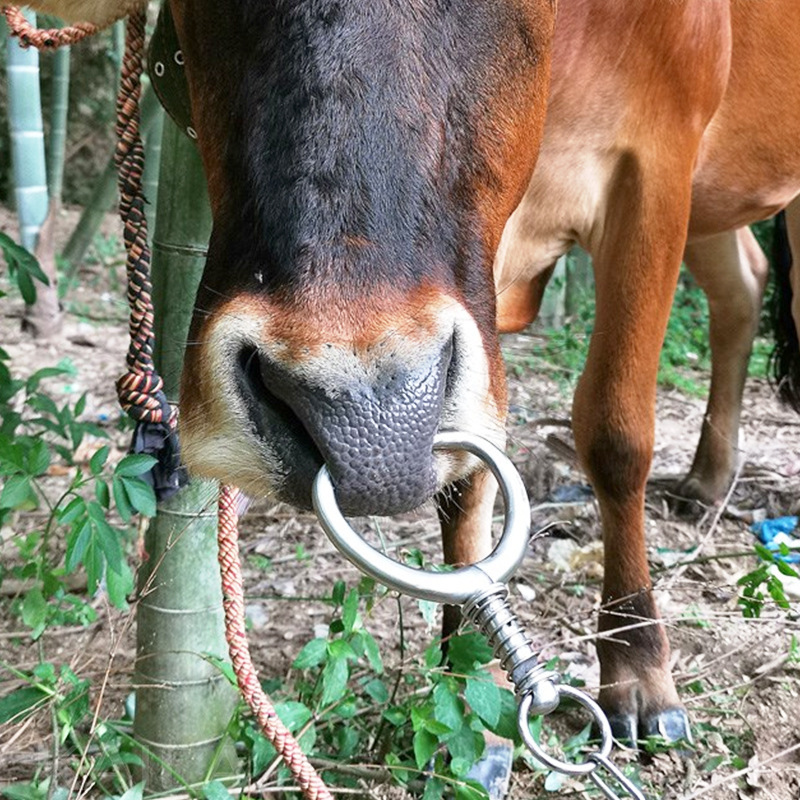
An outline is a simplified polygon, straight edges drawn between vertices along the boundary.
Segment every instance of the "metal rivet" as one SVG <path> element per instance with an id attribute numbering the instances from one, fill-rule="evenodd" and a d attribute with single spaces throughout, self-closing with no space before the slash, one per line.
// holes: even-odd
<path id="1" fill-rule="evenodd" d="M 184 63 L 184 58 L 182 50 L 177 50 L 174 55 L 175 63 L 182 66 Z"/>
<path id="2" fill-rule="evenodd" d="M 198 137 L 196 132 L 194 128 L 190 126 L 186 127 L 186 132 L 189 137 L 193 139 L 197 139 Z"/>
<path id="3" fill-rule="evenodd" d="M 165 72 L 165 67 L 164 63 L 159 61 L 155 63 L 154 68 L 155 75 L 158 77 L 162 77 Z"/>

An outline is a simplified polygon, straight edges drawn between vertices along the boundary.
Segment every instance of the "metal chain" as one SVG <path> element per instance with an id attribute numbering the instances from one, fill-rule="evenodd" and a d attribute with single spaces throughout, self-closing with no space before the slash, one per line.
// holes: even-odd
<path id="1" fill-rule="evenodd" d="M 518 698 L 518 728 L 525 745 L 536 759 L 551 769 L 568 775 L 588 777 L 611 800 L 621 800 L 622 796 L 645 800 L 644 794 L 609 758 L 613 742 L 610 724 L 600 706 L 585 692 L 559 682 L 559 675 L 541 665 L 531 642 L 508 604 L 506 580 L 523 560 L 529 539 L 530 525 L 527 496 L 522 480 L 513 465 L 499 449 L 474 434 L 449 432 L 437 434 L 433 449 L 462 449 L 482 459 L 497 479 L 505 504 L 506 517 L 502 535 L 492 554 L 481 562 L 445 573 L 413 569 L 393 561 L 364 542 L 346 521 L 337 505 L 332 481 L 326 468 L 322 467 L 315 480 L 312 496 L 315 510 L 323 528 L 335 546 L 360 569 L 390 588 L 419 598 L 462 606 L 463 613 L 488 639 L 502 667 L 515 687 Z M 553 712 L 564 698 L 571 698 L 587 710 L 599 728 L 601 739 L 599 747 L 580 762 L 570 762 L 558 759 L 545 752 L 531 732 L 529 722 L 531 715 L 545 715 Z M 621 793 L 615 790 L 601 770 L 617 784 Z"/>

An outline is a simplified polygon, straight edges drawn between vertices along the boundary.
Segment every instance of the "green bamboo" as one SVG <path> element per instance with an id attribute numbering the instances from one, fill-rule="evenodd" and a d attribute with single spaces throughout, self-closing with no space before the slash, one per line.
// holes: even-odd
<path id="1" fill-rule="evenodd" d="M 154 757 L 145 756 L 143 774 L 149 792 L 176 789 L 175 773 L 189 783 L 203 781 L 212 773 L 230 775 L 236 770 L 233 745 L 224 735 L 237 700 L 235 691 L 203 654 L 226 657 L 221 589 L 216 554 L 216 486 L 197 480 L 160 506 L 145 538 L 147 557 L 139 580 L 143 595 L 138 607 L 135 736 Z M 164 129 L 159 203 L 153 246 L 153 293 L 156 309 L 156 361 L 169 399 L 177 399 L 179 379 L 195 292 L 201 276 L 211 224 L 208 202 L 199 157 L 193 144 L 168 120 Z"/>
<path id="2" fill-rule="evenodd" d="M 117 202 L 118 191 L 117 186 L 117 171 L 112 154 L 96 183 L 92 195 L 61 254 L 71 265 L 68 275 L 72 275 L 82 260 L 105 216 Z M 141 133 L 148 140 L 150 128 L 163 111 L 155 94 L 146 84 L 141 103 Z"/>
<path id="3" fill-rule="evenodd" d="M 8 104 L 15 193 L 22 246 L 31 251 L 35 250 L 40 230 L 48 211 L 48 197 L 44 143 L 39 82 L 39 57 L 36 48 L 23 49 L 16 39 L 9 37 L 6 48 L 8 87 Z M 29 22 L 36 25 L 36 15 L 26 10 L 25 15 Z"/>
<path id="4" fill-rule="evenodd" d="M 23 49 L 17 39 L 8 38 L 6 50 L 13 175 L 21 244 L 28 250 L 34 252 L 43 271 L 49 280 L 49 285 L 38 285 L 35 304 L 25 307 L 23 328 L 37 338 L 52 337 L 60 331 L 62 320 L 58 300 L 54 240 L 55 210 L 49 203 L 39 80 L 39 57 L 35 48 Z M 35 27 L 36 15 L 29 11 L 25 16 Z"/>
<path id="5" fill-rule="evenodd" d="M 54 55 L 52 88 L 51 121 L 47 163 L 47 179 L 50 198 L 57 208 L 61 205 L 65 159 L 70 75 L 70 48 L 65 46 L 58 49 Z"/>
<path id="6" fill-rule="evenodd" d="M 143 177 L 143 189 L 146 202 L 146 213 L 149 226 L 148 230 L 152 241 L 152 235 L 155 229 L 155 221 L 157 217 L 158 185 L 162 147 L 162 141 L 165 113 L 162 107 L 158 104 L 153 117 L 145 133 L 145 163 Z"/>

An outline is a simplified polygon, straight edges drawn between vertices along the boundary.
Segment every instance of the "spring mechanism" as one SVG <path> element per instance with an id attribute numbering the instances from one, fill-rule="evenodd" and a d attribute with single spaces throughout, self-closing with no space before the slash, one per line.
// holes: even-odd
<path id="1" fill-rule="evenodd" d="M 530 713 L 537 715 L 550 713 L 559 705 L 558 674 L 540 664 L 531 642 L 510 607 L 507 598 L 509 593 L 505 584 L 494 583 L 486 589 L 468 600 L 463 606 L 463 613 L 486 637 L 502 667 L 515 687 L 517 696 L 533 695 Z"/>

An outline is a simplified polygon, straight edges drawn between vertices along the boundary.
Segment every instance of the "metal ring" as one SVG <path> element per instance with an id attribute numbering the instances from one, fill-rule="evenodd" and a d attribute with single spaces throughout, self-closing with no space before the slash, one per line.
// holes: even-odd
<path id="1" fill-rule="evenodd" d="M 598 768 L 598 761 L 592 760 L 596 757 L 605 765 L 613 743 L 611 727 L 605 714 L 597 703 L 583 691 L 567 685 L 560 685 L 558 689 L 560 697 L 570 697 L 588 710 L 599 725 L 602 740 L 599 751 L 588 756 L 586 761 L 575 763 L 554 758 L 544 751 L 533 736 L 528 725 L 530 708 L 533 696 L 529 693 L 524 696 L 520 702 L 518 712 L 518 726 L 521 737 L 531 753 L 543 764 L 553 770 L 569 775 L 588 775 Z"/>
<path id="2" fill-rule="evenodd" d="M 460 432 L 441 432 L 434 437 L 434 449 L 463 449 L 484 461 L 498 481 L 505 505 L 505 521 L 503 531 L 497 546 L 487 558 L 475 564 L 448 572 L 434 572 L 412 568 L 394 561 L 371 547 L 356 533 L 343 516 L 336 501 L 333 483 L 326 466 L 321 468 L 313 484 L 312 497 L 314 508 L 324 530 L 338 550 L 361 570 L 390 588 L 424 600 L 459 605 L 493 583 L 504 583 L 522 561 L 527 549 L 530 527 L 530 514 L 527 494 L 522 480 L 513 464 L 497 447 L 477 435 Z"/>

